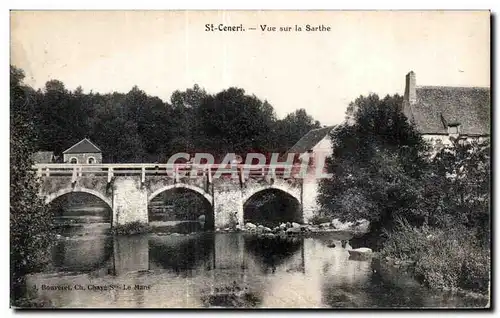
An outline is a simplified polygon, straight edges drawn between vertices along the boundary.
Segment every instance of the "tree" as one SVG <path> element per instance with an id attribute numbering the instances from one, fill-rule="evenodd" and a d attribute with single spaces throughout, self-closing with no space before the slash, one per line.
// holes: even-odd
<path id="1" fill-rule="evenodd" d="M 198 149 L 206 149 L 211 151 L 216 155 L 223 155 L 230 152 L 238 153 L 243 156 L 252 151 L 259 152 L 267 152 L 272 150 L 273 130 L 273 125 L 275 121 L 275 116 L 273 108 L 267 103 L 263 102 L 253 95 L 246 95 L 244 89 L 234 88 L 230 88 L 213 96 L 211 95 L 205 98 L 197 111 L 196 116 L 200 121 L 199 130 L 200 136 Z"/>
<path id="2" fill-rule="evenodd" d="M 97 116 L 97 119 L 93 126 L 92 138 L 103 150 L 103 158 L 109 162 L 143 162 L 144 151 L 142 142 L 138 130 L 137 123 L 133 120 L 127 120 L 125 116 L 122 116 L 122 106 L 119 104 L 109 104 L 113 100 L 109 100 L 107 104 L 100 111 Z"/>
<path id="3" fill-rule="evenodd" d="M 315 120 L 302 109 L 288 115 L 282 120 L 277 119 L 272 105 L 267 101 L 246 93 L 243 89 L 233 87 L 213 95 L 208 93 L 198 85 L 179 91 L 173 92 L 169 103 L 148 94 L 135 85 L 127 94 L 114 92 L 108 94 L 84 93 L 83 88 L 79 87 L 72 91 L 68 90 L 62 82 L 57 80 L 49 80 L 43 89 L 33 93 L 35 101 L 31 103 L 29 111 L 38 137 L 35 150 L 53 151 L 58 154 L 87 136 L 103 150 L 104 161 L 111 162 L 165 161 L 169 156 L 179 152 L 207 152 L 222 158 L 227 152 L 236 152 L 243 156 L 249 152 L 285 152 L 311 129 L 320 127 L 319 122 Z"/>
<path id="4" fill-rule="evenodd" d="M 50 233 L 51 216 L 48 209 L 38 195 L 38 184 L 32 168 L 33 163 L 32 156 L 35 148 L 36 136 L 31 117 L 35 92 L 21 83 L 24 77 L 23 71 L 11 65 L 10 70 L 10 121 L 11 125 L 10 146 L 10 251 L 11 277 L 11 300 L 15 304 L 23 294 L 24 275 L 42 268 L 47 261 L 46 255 L 51 242 Z"/>
<path id="5" fill-rule="evenodd" d="M 284 118 L 282 120 L 278 120 L 276 124 L 277 128 L 276 141 L 276 149 L 283 153 L 287 151 L 290 148 L 299 140 L 311 130 L 314 129 L 321 128 L 319 121 L 315 120 L 312 116 L 308 115 L 305 109 L 299 109 L 294 112 L 289 114 Z"/>
<path id="6" fill-rule="evenodd" d="M 319 201 L 322 207 L 332 215 L 343 219 L 354 220 L 366 217 L 371 223 L 373 231 L 379 233 L 384 228 L 391 229 L 396 218 L 402 216 L 414 223 L 422 223 L 426 219 L 419 213 L 418 202 L 422 199 L 420 180 L 429 166 L 426 159 L 427 145 L 415 129 L 400 110 L 403 99 L 399 96 L 386 96 L 383 100 L 374 94 L 367 97 L 361 96 L 352 103 L 348 109 L 350 120 L 339 126 L 331 132 L 333 154 L 326 162 L 328 172 L 333 174 L 333 178 L 321 181 Z"/>
<path id="7" fill-rule="evenodd" d="M 489 240 L 491 179 L 490 173 L 491 169 L 490 144 L 490 140 L 466 142 L 460 139 L 454 139 L 452 147 L 441 149 L 432 160 L 433 169 L 428 175 L 425 196 L 428 199 L 424 201 L 425 207 L 429 211 L 429 224 L 436 227 L 447 228 L 459 225 L 471 229 L 477 230 L 479 237 L 484 243 L 489 244 Z"/>

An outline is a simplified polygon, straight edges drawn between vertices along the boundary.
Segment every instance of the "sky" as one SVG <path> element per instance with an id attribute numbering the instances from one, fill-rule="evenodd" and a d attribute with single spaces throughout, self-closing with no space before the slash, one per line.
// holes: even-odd
<path id="1" fill-rule="evenodd" d="M 315 11 L 42 11 L 12 11 L 11 16 L 11 63 L 25 71 L 25 83 L 35 88 L 42 88 L 47 80 L 60 79 L 71 91 L 80 85 L 85 92 L 127 92 L 135 85 L 150 95 L 169 101 L 173 91 L 186 89 L 197 83 L 211 94 L 235 86 L 272 104 L 279 118 L 301 107 L 324 125 L 338 124 L 343 120 L 346 108 L 357 96 L 375 93 L 380 95 L 404 93 L 405 75 L 412 70 L 416 73 L 417 85 L 460 86 L 490 86 L 490 12 L 465 11 Z M 213 24 L 215 28 L 221 23 L 225 25 L 244 26 L 246 32 L 205 31 L 205 24 Z M 314 26 L 323 25 L 331 31 L 304 31 L 307 24 Z M 290 26 L 295 31 L 295 25 L 301 26 L 303 31 L 279 32 L 279 27 Z M 277 27 L 277 32 L 261 32 L 260 25 Z"/>

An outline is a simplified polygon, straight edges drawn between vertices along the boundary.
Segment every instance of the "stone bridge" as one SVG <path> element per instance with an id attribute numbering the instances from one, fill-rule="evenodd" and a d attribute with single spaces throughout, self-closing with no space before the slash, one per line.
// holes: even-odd
<path id="1" fill-rule="evenodd" d="M 285 175 L 285 168 L 281 170 L 272 166 L 231 165 L 227 166 L 207 165 L 129 164 L 38 164 L 34 166 L 41 183 L 40 194 L 48 204 L 55 199 L 68 193 L 81 192 L 91 194 L 99 198 L 108 205 L 112 212 L 112 225 L 121 225 L 136 221 L 148 223 L 148 205 L 154 197 L 165 191 L 177 188 L 184 188 L 195 192 L 204 197 L 210 204 L 213 214 L 215 227 L 222 228 L 234 226 L 236 223 L 243 224 L 243 206 L 256 193 L 272 189 L 278 190 L 294 198 L 299 204 L 304 222 L 308 221 L 312 216 L 316 207 L 317 184 L 304 182 L 304 178 L 296 178 L 291 175 Z"/>

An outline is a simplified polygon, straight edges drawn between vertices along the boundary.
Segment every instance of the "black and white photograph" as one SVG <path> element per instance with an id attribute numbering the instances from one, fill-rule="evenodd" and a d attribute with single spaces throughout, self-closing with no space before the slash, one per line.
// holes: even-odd
<path id="1" fill-rule="evenodd" d="M 492 118 L 491 81 L 491 12 L 487 10 L 367 11 L 289 10 L 10 10 L 10 232 L 10 307 L 14 309 L 293 309 L 491 309 L 492 282 L 491 161 Z"/>

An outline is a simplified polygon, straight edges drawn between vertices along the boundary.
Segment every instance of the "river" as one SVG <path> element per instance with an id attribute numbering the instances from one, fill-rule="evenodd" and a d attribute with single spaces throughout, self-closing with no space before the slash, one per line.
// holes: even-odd
<path id="1" fill-rule="evenodd" d="M 31 275 L 27 277 L 28 297 L 49 307 L 92 308 L 197 308 L 201 307 L 286 308 L 334 308 L 453 307 L 482 307 L 486 305 L 485 301 L 440 291 L 432 291 L 422 286 L 403 272 L 382 266 L 375 260 L 351 260 L 348 252 L 349 244 L 344 249 L 339 241 L 345 237 L 345 233 L 328 233 L 305 238 L 260 238 L 241 233 L 194 233 L 190 235 L 170 235 L 150 234 L 121 237 L 113 237 L 108 234 L 109 224 L 95 223 L 66 230 L 58 240 L 52 251 L 52 262 L 44 272 Z"/>

